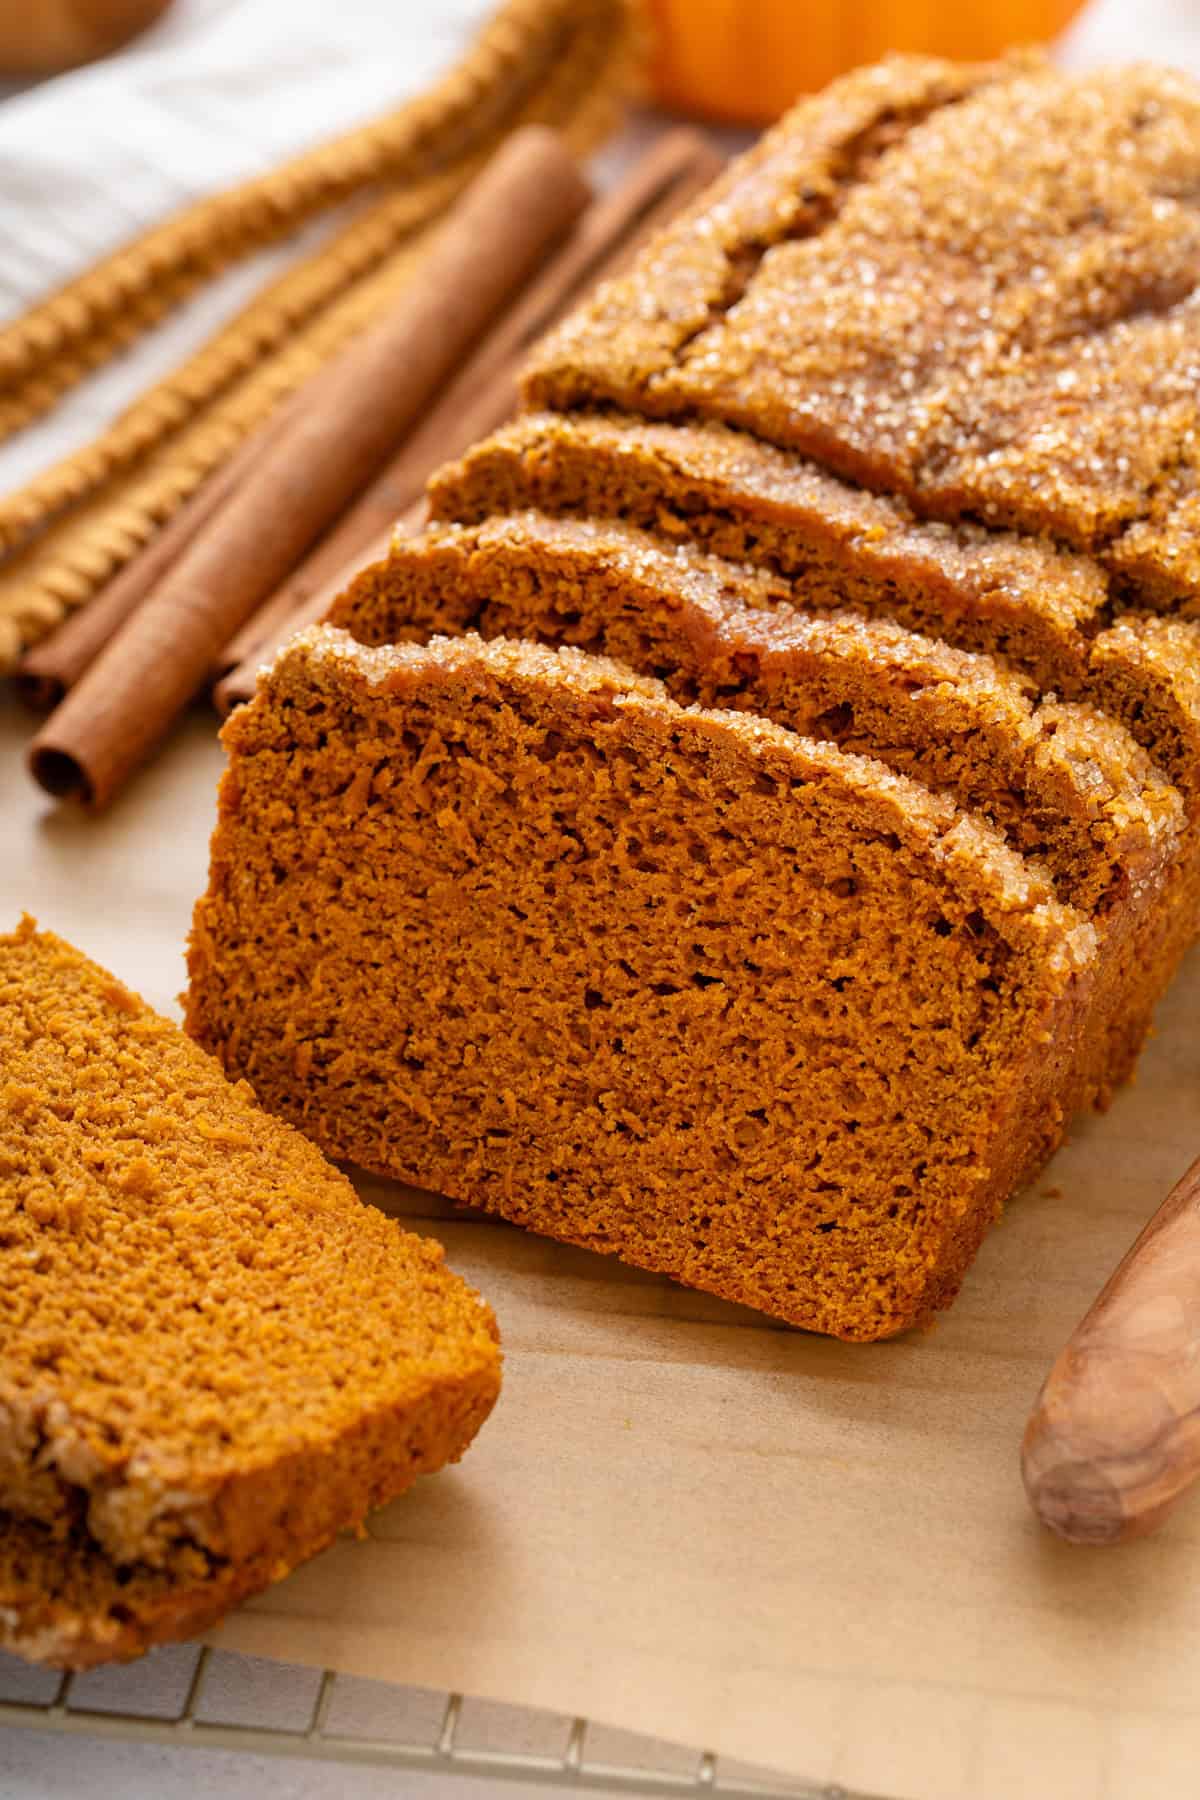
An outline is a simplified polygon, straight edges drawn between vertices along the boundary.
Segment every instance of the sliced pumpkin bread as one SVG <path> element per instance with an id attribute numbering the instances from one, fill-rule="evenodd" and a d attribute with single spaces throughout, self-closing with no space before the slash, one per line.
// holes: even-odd
<path id="1" fill-rule="evenodd" d="M 660 677 L 676 700 L 741 709 L 878 759 L 990 819 L 1019 850 L 1045 864 L 1059 896 L 1091 915 L 1102 928 L 1109 977 L 1096 991 L 1111 1023 L 1096 1041 L 1099 1064 L 1079 1067 L 1073 1105 L 1105 1104 L 1132 1066 L 1163 988 L 1193 932 L 1182 909 L 1168 904 L 1177 876 L 1184 811 L 1178 794 L 1120 726 L 1085 705 L 1031 702 L 1027 684 L 986 657 L 963 652 L 888 621 L 844 613 L 796 611 L 788 583 L 619 524 L 525 513 L 398 538 L 388 558 L 361 573 L 334 605 L 329 619 L 371 645 L 463 630 L 577 645 Z"/>
<path id="2" fill-rule="evenodd" d="M 181 1031 L 71 947 L 27 922 L 0 943 L 0 1646 L 70 1666 L 132 1653 L 210 1620 L 240 1596 L 265 1586 L 426 1473 L 462 1455 L 498 1393 L 499 1359 L 493 1315 L 473 1291 L 445 1268 L 441 1249 L 370 1208 L 302 1135 L 266 1113 Z"/>
<path id="3" fill-rule="evenodd" d="M 112 1561 L 78 1528 L 64 1536 L 33 1520 L 0 1510 L 0 1647 L 25 1659 L 64 1669 L 81 1670 L 107 1663 L 130 1661 L 160 1644 L 196 1637 L 214 1626 L 239 1603 L 286 1574 L 292 1564 L 262 1554 L 237 1562 L 214 1559 L 197 1547 L 179 1544 L 166 1567 Z"/>
<path id="4" fill-rule="evenodd" d="M 871 1340 L 919 1323 L 952 1298 L 989 1220 L 1060 1138 L 1070 1077 L 1093 1023 L 1096 930 L 987 824 L 878 763 L 743 713 L 680 708 L 659 683 L 580 651 L 469 637 L 371 649 L 326 626 L 296 638 L 224 731 L 229 753 L 208 889 L 194 914 L 186 1024 L 200 1042 L 330 1152 L 824 1332 Z"/>
<path id="5" fill-rule="evenodd" d="M 465 522 L 531 509 L 619 520 L 742 564 L 753 564 L 787 580 L 795 603 L 811 610 L 855 610 L 947 638 L 961 647 L 1005 658 L 1034 675 L 1042 687 L 1075 695 L 1086 675 L 1088 636 L 1102 625 L 1107 583 L 1095 561 L 1010 532 L 988 531 L 973 523 L 946 525 L 921 522 L 904 502 L 851 485 L 804 458 L 717 422 L 644 420 L 621 414 L 531 412 L 502 427 L 434 474 L 429 491 L 433 518 Z"/>
<path id="6" fill-rule="evenodd" d="M 792 603 L 807 610 L 848 610 L 885 617 L 964 649 L 988 653 L 1030 677 L 1041 692 L 1089 701 L 1123 724 L 1178 786 L 1194 816 L 1200 816 L 1200 620 L 1149 612 L 1094 559 L 1033 535 L 918 519 L 905 501 L 853 486 L 803 458 L 713 421 L 675 423 L 610 415 L 527 413 L 436 473 L 429 490 L 434 518 L 467 523 L 528 509 L 625 521 L 671 542 L 760 567 L 787 581 Z"/>
<path id="7" fill-rule="evenodd" d="M 987 1216 L 1057 1138 L 1065 1111 L 1128 1072 L 1154 1001 L 1200 918 L 1200 573 L 1196 552 L 1200 87 L 1150 68 L 1074 77 L 1026 56 L 979 68 L 908 57 L 856 72 L 800 106 L 546 340 L 524 383 L 530 414 L 468 453 L 432 483 L 436 531 L 363 576 L 336 614 L 365 638 L 475 629 L 583 644 L 583 660 L 506 645 L 357 650 L 338 637 L 305 638 L 236 723 L 211 892 L 197 913 L 191 1019 L 234 1068 L 266 1069 L 272 1105 L 308 1105 L 342 1148 L 518 1218 L 843 1336 L 879 1336 L 922 1317 L 952 1293 Z M 285 1044 L 268 983 L 257 1008 L 250 942 L 262 908 L 282 956 L 336 968 L 337 1012 L 322 974 L 306 1042 Z M 404 1074 L 361 1074 L 361 1041 L 392 1015 L 369 1012 L 390 956 L 437 941 L 421 970 L 429 1007 L 397 1016 L 408 1037 Z M 962 918 L 984 928 L 976 975 L 989 1023 L 969 1027 Z M 276 829 L 289 854 L 240 887 L 232 870 Z M 355 975 L 331 941 L 344 928 L 365 960 L 374 899 L 386 941 Z M 1051 962 L 1070 944 L 1073 972 L 1053 1002 L 1021 919 Z M 951 878 L 961 901 L 901 899 L 942 893 L 945 845 L 969 843 Z M 589 658 L 597 650 L 664 677 L 671 693 Z M 444 1119 L 432 1099 L 464 1084 L 471 1101 Z M 336 872 L 341 839 L 357 871 L 348 891 Z M 302 1086 L 312 1066 L 326 1068 L 320 1103 Z M 909 1161 L 920 1129 L 941 1148 Z M 989 1105 L 972 1057 L 990 1058 Z M 337 1052 L 343 1016 L 364 1027 Z"/>
<path id="8" fill-rule="evenodd" d="M 1200 301 L 1200 226 L 1192 199 L 1200 174 L 1200 84 L 1182 72 L 1145 65 L 1065 74 L 1035 57 L 964 71 L 901 57 L 852 74 L 804 102 L 555 331 L 532 359 L 525 399 L 541 412 L 615 407 L 639 420 L 586 422 L 587 451 L 543 423 L 544 448 L 521 452 L 539 487 L 590 485 L 587 507 L 672 531 L 738 559 L 765 560 L 798 579 L 813 606 L 823 592 L 1011 659 L 1061 696 L 1092 699 L 1126 724 L 1179 786 L 1195 815 L 1200 804 L 1200 533 Z M 475 503 L 452 474 L 436 502 L 444 516 L 475 517 Z M 485 453 L 465 488 L 504 478 Z M 991 595 L 979 573 L 995 558 L 1009 565 Z M 499 504 L 552 506 L 545 494 L 518 499 L 510 488 Z M 1029 577 L 1040 563 L 1045 593 L 1031 593 Z M 942 622 L 910 615 L 933 601 Z"/>
<path id="9" fill-rule="evenodd" d="M 387 558 L 363 571 L 333 605 L 328 619 L 372 646 L 464 631 L 576 645 L 659 677 L 680 703 L 740 708 L 877 758 L 991 818 L 1022 852 L 1047 863 L 1061 897 L 1089 912 L 1105 909 L 1156 880 L 1173 858 L 1184 817 L 1179 794 L 1121 726 L 1084 704 L 1037 703 L 1029 684 L 985 655 L 968 653 L 891 621 L 842 611 L 808 612 L 792 583 L 605 518 L 548 517 L 533 511 L 487 518 L 477 525 L 436 525 L 414 536 L 398 535 Z"/>

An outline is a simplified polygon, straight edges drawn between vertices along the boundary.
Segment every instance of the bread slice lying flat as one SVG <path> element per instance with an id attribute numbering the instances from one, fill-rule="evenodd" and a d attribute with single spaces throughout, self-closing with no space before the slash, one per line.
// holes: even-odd
<path id="1" fill-rule="evenodd" d="M 444 1266 L 442 1250 L 367 1206 L 307 1140 L 266 1113 L 184 1034 L 71 947 L 27 922 L 0 946 L 0 1646 L 68 1667 L 124 1656 L 205 1625 L 241 1596 L 266 1586 L 425 1473 L 461 1456 L 499 1391 L 500 1358 L 491 1310 Z"/>
<path id="2" fill-rule="evenodd" d="M 207 893 L 194 916 L 187 1022 L 200 1041 L 331 1152 L 816 1329 L 863 1340 L 905 1329 L 950 1300 L 996 1207 L 1062 1135 L 1065 1096 L 1088 1029 L 1097 933 L 990 825 L 880 764 L 743 713 L 680 708 L 660 684 L 580 651 L 470 637 L 372 649 L 329 627 L 298 636 L 224 732 L 230 751 Z"/>

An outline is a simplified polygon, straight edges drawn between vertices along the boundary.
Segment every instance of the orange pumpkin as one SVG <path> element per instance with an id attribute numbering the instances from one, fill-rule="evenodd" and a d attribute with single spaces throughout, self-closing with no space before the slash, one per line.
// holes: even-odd
<path id="1" fill-rule="evenodd" d="M 776 117 L 803 92 L 818 89 L 850 66 L 871 61 L 891 50 L 919 51 L 966 59 L 989 58 L 1014 45 L 1046 40 L 1056 35 L 1079 9 L 1079 0 L 931 0 L 690 0 L 648 0 L 652 25 L 651 79 L 659 100 L 670 108 L 728 122 L 762 124 Z"/>
<path id="2" fill-rule="evenodd" d="M 49 75 L 109 53 L 151 24 L 164 12 L 171 0 L 0 0 L 0 73 L 7 76 Z"/>

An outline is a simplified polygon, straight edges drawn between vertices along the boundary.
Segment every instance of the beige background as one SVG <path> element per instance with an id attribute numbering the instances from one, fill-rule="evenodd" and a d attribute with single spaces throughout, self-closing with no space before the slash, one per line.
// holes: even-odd
<path id="1" fill-rule="evenodd" d="M 216 1640 L 227 1647 L 577 1713 L 858 1788 L 931 1800 L 1052 1795 L 1062 1800 L 1191 1794 L 1200 1760 L 1200 1500 L 1186 1505 L 1160 1537 L 1116 1552 L 1072 1551 L 1041 1536 L 1025 1509 L 1016 1464 L 1022 1421 L 1052 1355 L 1140 1224 L 1200 1147 L 1200 960 L 1195 959 L 1170 996 L 1138 1082 L 1104 1119 L 1088 1120 L 1035 1189 L 1013 1205 L 981 1256 L 958 1303 L 933 1333 L 871 1348 L 848 1347 L 774 1327 L 753 1315 L 495 1223 L 455 1217 L 441 1202 L 370 1182 L 363 1190 L 445 1239 L 451 1260 L 493 1300 L 505 1334 L 507 1378 L 499 1408 L 464 1464 L 376 1516 L 367 1543 L 344 1542 L 229 1621 Z M 158 765 L 99 822 L 49 808 L 19 770 L 25 720 L 0 714 L 0 913 L 7 924 L 25 905 L 167 1009 L 183 980 L 181 952 L 193 897 L 203 883 L 219 756 L 208 718 L 197 714 Z"/>

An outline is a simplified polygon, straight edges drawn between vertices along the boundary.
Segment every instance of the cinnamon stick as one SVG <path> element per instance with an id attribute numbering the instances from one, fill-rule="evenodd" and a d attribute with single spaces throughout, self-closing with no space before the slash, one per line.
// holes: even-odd
<path id="1" fill-rule="evenodd" d="M 140 606 L 39 732 L 30 750 L 30 772 L 48 792 L 102 808 L 150 753 L 200 684 L 221 648 L 363 486 L 502 306 L 586 205 L 589 192 L 576 166 L 554 134 L 538 126 L 515 132 L 458 204 L 430 253 L 421 279 L 407 286 L 391 314 L 312 380 L 295 417 L 215 518 L 199 533 L 152 597 Z"/>
<path id="2" fill-rule="evenodd" d="M 399 246 L 418 236 L 446 211 L 470 177 L 456 166 L 357 209 L 344 227 L 267 284 L 189 356 L 143 392 L 98 435 L 37 474 L 31 481 L 0 499 L 0 543 L 6 550 L 19 544 L 50 521 L 141 461 L 252 370 L 294 339 L 298 331 L 391 258 Z M 5 424 L 5 403 L 0 400 L 0 430 Z"/>
<path id="3" fill-rule="evenodd" d="M 367 558 L 367 547 L 419 497 L 431 473 L 497 427 L 517 409 L 519 367 L 530 347 L 595 283 L 616 273 L 637 247 L 716 177 L 722 159 L 697 132 L 679 129 L 653 145 L 609 195 L 593 204 L 555 258 L 488 336 L 429 413 L 361 497 L 225 648 L 215 669 L 214 700 L 222 714 L 251 695 L 258 667 L 283 638 L 318 616 L 307 604 L 312 595 L 327 592 L 330 602 Z"/>
<path id="4" fill-rule="evenodd" d="M 285 403 L 350 344 L 388 315 L 400 294 L 423 268 L 436 226 L 409 240 L 296 330 L 274 352 L 258 360 L 217 397 L 130 470 L 123 471 L 46 526 L 38 536 L 0 564 L 0 674 L 6 672 L 6 650 L 15 624 L 17 643 L 8 658 L 10 664 L 63 623 L 67 614 L 83 605 L 153 541 L 214 470 L 221 466 L 255 430 L 280 414 Z"/>
<path id="5" fill-rule="evenodd" d="M 266 426 L 252 436 L 222 467 L 215 471 L 154 539 L 91 599 L 71 615 L 50 635 L 24 654 L 15 671 L 15 690 L 31 709 L 45 713 L 55 708 L 123 625 L 174 566 L 186 548 L 235 491 L 262 454 L 275 426 Z"/>

